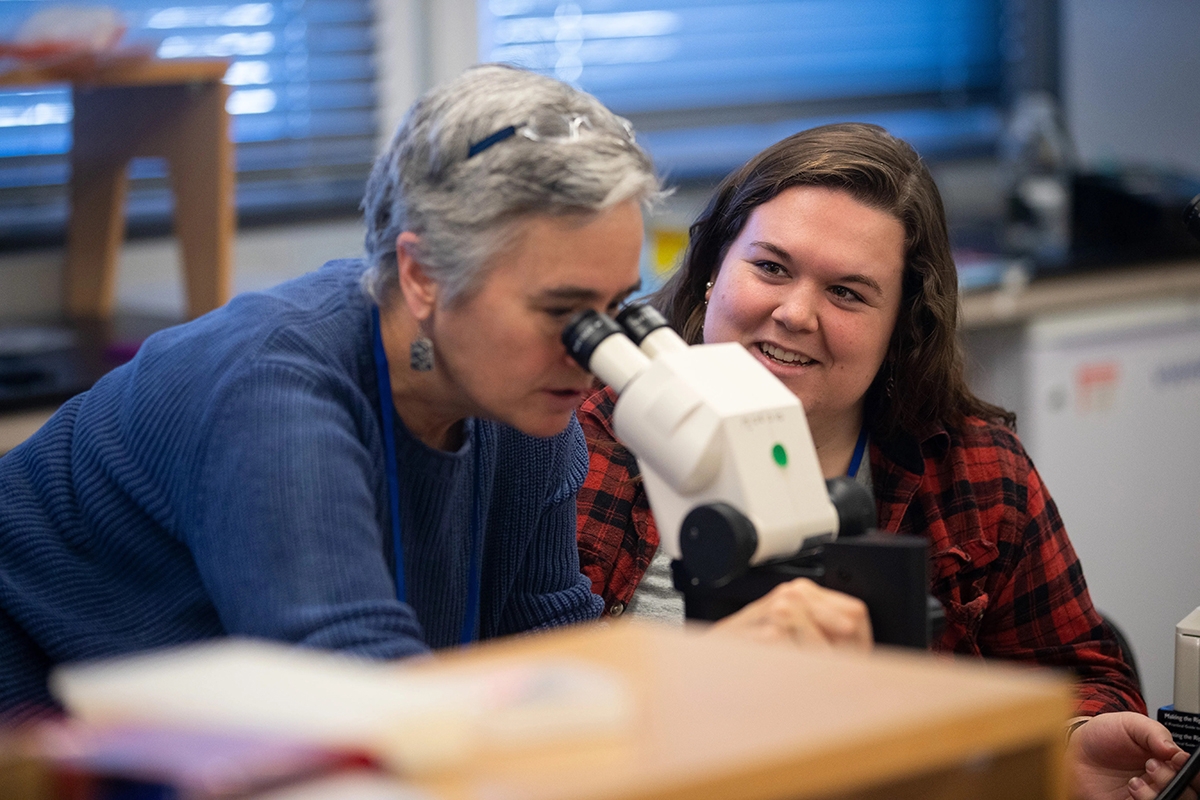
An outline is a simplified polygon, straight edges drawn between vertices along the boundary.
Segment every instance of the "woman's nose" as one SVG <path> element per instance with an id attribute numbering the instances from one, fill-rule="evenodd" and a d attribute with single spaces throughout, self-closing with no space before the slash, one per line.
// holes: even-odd
<path id="1" fill-rule="evenodd" d="M 820 298 L 811 288 L 797 286 L 787 293 L 781 300 L 772 314 L 772 319 L 789 331 L 794 332 L 808 332 L 815 331 L 819 325 L 818 312 Z"/>

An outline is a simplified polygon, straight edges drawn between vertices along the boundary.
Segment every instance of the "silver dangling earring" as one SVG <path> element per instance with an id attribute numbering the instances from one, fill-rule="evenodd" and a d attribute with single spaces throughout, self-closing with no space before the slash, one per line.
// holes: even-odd
<path id="1" fill-rule="evenodd" d="M 433 343 L 429 337 L 419 330 L 417 336 L 410 345 L 410 369 L 419 372 L 427 372 L 432 371 L 434 364 Z"/>
<path id="2" fill-rule="evenodd" d="M 709 302 L 711 292 L 714 285 L 714 281 L 710 280 L 706 283 L 705 290 L 704 301 L 704 305 L 707 306 Z"/>

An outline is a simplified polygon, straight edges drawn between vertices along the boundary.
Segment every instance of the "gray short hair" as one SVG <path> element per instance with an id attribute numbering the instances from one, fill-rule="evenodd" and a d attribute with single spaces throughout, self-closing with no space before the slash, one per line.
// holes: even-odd
<path id="1" fill-rule="evenodd" d="M 370 266 L 363 284 L 378 302 L 397 284 L 395 243 L 399 234 L 409 230 L 420 236 L 419 260 L 452 300 L 471 290 L 482 276 L 485 263 L 508 243 L 513 222 L 528 214 L 596 213 L 633 198 L 647 206 L 662 194 L 649 157 L 634 141 L 628 124 L 590 95 L 548 77 L 502 65 L 481 65 L 426 93 L 410 108 L 388 147 L 375 162 L 362 205 L 367 230 L 364 250 Z M 520 126 L 535 116 L 584 121 L 578 137 L 572 140 L 510 136 L 480 149 L 480 142 L 510 126 Z"/>

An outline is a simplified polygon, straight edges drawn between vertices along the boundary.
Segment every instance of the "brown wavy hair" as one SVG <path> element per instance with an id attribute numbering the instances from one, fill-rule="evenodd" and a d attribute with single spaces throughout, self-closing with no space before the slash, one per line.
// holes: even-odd
<path id="1" fill-rule="evenodd" d="M 706 288 L 754 209 L 788 189 L 801 186 L 817 186 L 843 190 L 862 203 L 890 214 L 901 222 L 905 231 L 905 260 L 900 311 L 884 361 L 866 393 L 864 416 L 873 435 L 889 438 L 901 432 L 917 434 L 932 425 L 958 426 L 966 416 L 978 416 L 1015 428 L 1015 414 L 978 399 L 965 384 L 962 349 L 957 335 L 958 285 L 941 196 L 927 168 L 913 148 L 876 125 L 843 122 L 799 132 L 767 148 L 723 180 L 703 213 L 690 228 L 690 240 L 680 269 L 651 300 L 690 344 L 702 342 Z"/>

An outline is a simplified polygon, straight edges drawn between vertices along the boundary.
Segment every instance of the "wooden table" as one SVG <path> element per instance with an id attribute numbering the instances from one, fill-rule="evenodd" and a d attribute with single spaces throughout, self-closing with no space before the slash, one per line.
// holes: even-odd
<path id="1" fill-rule="evenodd" d="M 496 663 L 550 656 L 575 658 L 613 670 L 627 680 L 636 699 L 636 718 L 626 733 L 609 739 L 527 753 L 489 753 L 451 776 L 417 783 L 434 797 L 539 800 L 554 798 L 653 800 L 852 798 L 857 800 L 1046 799 L 1064 800 L 1067 795 L 1063 765 L 1064 723 L 1071 711 L 1068 683 L 1055 675 L 909 653 L 880 651 L 870 656 L 802 651 L 625 622 L 592 626 L 484 645 L 417 668 L 438 670 L 457 663 Z"/>
<path id="2" fill-rule="evenodd" d="M 229 63 L 223 60 L 161 60 L 150 58 L 117 58 L 95 62 L 71 62 L 51 67 L 21 69 L 0 76 L 0 86 L 25 86 L 70 82 L 73 88 L 73 148 L 71 153 L 70 216 L 64 283 L 65 306 L 69 316 L 108 320 L 114 309 L 117 267 L 125 228 L 124 212 L 130 159 L 140 156 L 166 157 L 175 204 L 175 230 L 181 245 L 188 316 L 196 317 L 223 304 L 230 298 L 233 243 L 235 228 L 233 148 L 229 137 L 228 88 L 221 82 Z"/>

